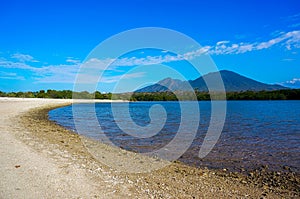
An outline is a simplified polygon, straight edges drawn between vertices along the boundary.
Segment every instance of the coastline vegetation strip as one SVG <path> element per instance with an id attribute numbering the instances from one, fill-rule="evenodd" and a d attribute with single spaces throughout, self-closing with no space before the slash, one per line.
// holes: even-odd
<path id="1" fill-rule="evenodd" d="M 181 100 L 195 100 L 195 94 L 198 101 L 206 101 L 211 100 L 211 94 L 213 94 L 215 100 L 300 100 L 300 89 L 283 89 L 285 90 L 263 91 L 255 91 L 247 90 L 249 91 L 231 92 L 226 92 L 226 99 L 224 99 L 224 93 L 213 92 L 213 93 L 195 90 L 195 92 L 183 91 L 178 91 L 172 92 L 168 91 L 162 92 L 134 92 L 111 94 L 113 93 L 102 93 L 98 91 L 91 93 L 87 91 L 78 92 L 74 92 L 70 90 L 60 90 L 62 91 L 54 90 L 42 90 L 34 92 L 29 91 L 27 92 L 0 92 L 0 97 L 7 97 L 30 98 L 42 98 L 65 99 L 106 99 L 119 100 L 142 101 L 177 101 L 179 96 Z"/>
<path id="2" fill-rule="evenodd" d="M 50 106 L 34 109 L 26 113 L 21 116 L 21 123 L 29 133 L 25 137 L 21 138 L 24 142 L 31 142 L 30 146 L 35 147 L 36 150 L 43 151 L 47 150 L 52 153 L 57 150 L 58 147 L 60 151 L 68 152 L 62 156 L 73 164 L 77 164 L 82 169 L 86 170 L 96 181 L 103 180 L 103 172 L 112 176 L 120 182 L 114 188 L 120 191 L 124 183 L 127 184 L 133 196 L 142 197 L 146 197 L 158 196 L 184 198 L 193 196 L 196 197 L 214 197 L 225 198 L 230 196 L 243 197 L 249 196 L 256 198 L 266 196 L 271 198 L 292 197 L 300 196 L 299 187 L 299 176 L 289 173 L 286 174 L 274 172 L 268 172 L 266 168 L 245 174 L 235 172 L 231 172 L 225 169 L 215 170 L 204 168 L 201 169 L 185 165 L 179 162 L 175 162 L 170 165 L 159 170 L 140 174 L 131 174 L 113 171 L 90 155 L 80 140 L 85 139 L 73 132 L 69 131 L 53 122 L 48 120 L 48 111 L 63 105 L 55 106 Z M 109 146 L 104 148 L 110 152 L 108 157 L 119 160 L 121 164 L 123 159 L 119 159 L 118 154 L 120 150 Z M 50 145 L 54 148 L 44 149 Z M 36 144 L 32 145 L 32 140 L 35 140 Z M 90 141 L 95 143 L 96 141 Z M 136 158 L 136 156 L 131 157 Z"/>

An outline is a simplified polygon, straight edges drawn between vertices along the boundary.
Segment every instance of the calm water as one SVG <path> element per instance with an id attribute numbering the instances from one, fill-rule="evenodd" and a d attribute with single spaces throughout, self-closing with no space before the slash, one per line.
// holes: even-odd
<path id="1" fill-rule="evenodd" d="M 218 142 L 210 153 L 205 158 L 201 159 L 197 156 L 209 124 L 211 112 L 211 106 L 209 101 L 199 102 L 201 114 L 198 131 L 195 139 L 191 146 L 179 160 L 191 165 L 202 167 L 206 166 L 212 168 L 227 168 L 231 170 L 239 170 L 240 168 L 253 169 L 263 165 L 269 165 L 270 169 L 277 170 L 281 170 L 283 166 L 289 166 L 293 171 L 300 172 L 300 101 L 227 101 L 227 115 L 225 124 L 222 133 Z M 82 104 L 75 105 L 82 114 L 77 118 L 77 122 L 80 124 L 81 134 L 104 142 L 103 134 L 99 134 L 99 127 L 105 133 L 105 137 L 108 137 L 114 144 L 126 149 L 143 153 L 148 152 L 162 148 L 173 139 L 179 127 L 181 116 L 180 105 L 176 102 L 134 102 L 129 105 L 130 114 L 136 125 L 145 126 L 150 123 L 149 111 L 150 107 L 156 104 L 160 104 L 165 108 L 167 115 L 167 119 L 165 124 L 159 133 L 149 138 L 136 138 L 125 133 L 118 127 L 117 122 L 122 120 L 122 113 L 114 118 L 112 112 L 110 103 Z M 72 106 L 67 106 L 50 111 L 49 114 L 50 119 L 67 128 L 76 131 L 72 114 Z M 94 107 L 99 123 L 92 122 Z M 127 104 L 125 103 L 119 103 L 114 105 L 121 109 Z M 194 114 L 193 110 L 190 110 L 190 114 Z"/>

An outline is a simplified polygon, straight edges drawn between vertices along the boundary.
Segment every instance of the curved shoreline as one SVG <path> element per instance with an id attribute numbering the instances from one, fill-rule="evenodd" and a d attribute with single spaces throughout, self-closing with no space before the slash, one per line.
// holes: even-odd
<path id="1" fill-rule="evenodd" d="M 279 170 L 272 170 L 268 168 L 268 165 L 261 165 L 260 167 L 256 167 L 253 169 L 246 170 L 242 168 L 243 169 L 237 169 L 240 171 L 231 171 L 226 168 L 214 169 L 208 168 L 209 171 L 223 177 L 227 177 L 236 178 L 240 180 L 243 184 L 252 184 L 256 185 L 265 189 L 269 189 L 273 192 L 282 193 L 291 191 L 292 194 L 299 195 L 300 190 L 300 186 L 299 181 L 300 177 L 299 173 L 297 173 L 288 168 L 283 167 L 283 169 Z M 176 160 L 177 164 L 172 165 L 177 167 L 188 166 Z M 138 153 L 138 154 L 131 152 L 125 151 L 133 156 L 144 157 L 144 156 Z M 199 169 L 199 171 L 204 170 L 203 167 L 199 168 L 199 167 L 196 168 L 192 166 L 194 165 L 190 165 L 186 168 L 193 169 Z M 146 157 L 142 160 L 147 162 L 149 164 L 151 163 L 151 158 Z M 122 159 L 124 163 L 124 161 L 134 161 L 135 158 L 129 159 L 131 160 Z M 143 166 L 145 170 L 149 169 L 149 166 L 144 164 Z M 117 148 L 115 153 L 122 149 Z M 122 167 L 117 170 L 122 170 Z M 93 143 L 96 140 L 92 140 Z M 112 147 L 111 145 L 107 147 Z M 164 165 L 167 166 L 168 164 Z"/>
<path id="2" fill-rule="evenodd" d="M 116 171 L 95 159 L 82 144 L 80 136 L 67 130 L 51 121 L 48 120 L 48 111 L 66 104 L 58 104 L 54 102 L 51 106 L 46 103 L 19 115 L 14 119 L 9 118 L 20 128 L 16 132 L 10 133 L 32 150 L 31 153 L 37 154 L 54 163 L 60 170 L 55 177 L 64 179 L 67 175 L 59 175 L 62 173 L 68 173 L 70 182 L 74 184 L 78 183 L 79 179 L 85 178 L 85 188 L 81 189 L 79 193 L 71 193 L 70 190 L 62 188 L 62 192 L 52 193 L 54 197 L 57 196 L 67 196 L 72 199 L 74 195 L 83 197 L 85 196 L 99 198 L 103 198 L 107 197 L 114 198 L 129 196 L 135 198 L 163 197 L 166 198 L 206 198 L 217 197 L 221 198 L 238 197 L 244 197 L 257 198 L 265 196 L 272 198 L 288 197 L 300 195 L 288 189 L 277 189 L 267 186 L 262 186 L 249 182 L 245 176 L 225 171 L 219 171 L 204 169 L 198 169 L 178 163 L 174 163 L 159 170 L 140 174 L 133 174 Z M 110 153 L 111 158 L 115 159 L 119 158 L 118 153 L 123 153 L 124 151 L 106 145 L 105 149 Z M 2 189 L 4 185 L 1 184 L 1 195 L 5 195 Z M 45 182 L 49 181 L 45 175 Z M 41 190 L 42 193 L 48 191 L 46 190 Z M 18 199 L 22 195 L 16 195 Z M 136 158 L 136 154 L 131 157 Z M 133 152 L 125 152 L 131 154 Z M 56 179 L 60 181 L 63 179 Z"/>

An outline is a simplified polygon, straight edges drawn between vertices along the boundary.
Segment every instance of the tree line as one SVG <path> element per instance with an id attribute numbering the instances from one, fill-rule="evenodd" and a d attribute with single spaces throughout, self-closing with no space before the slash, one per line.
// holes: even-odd
<path id="1" fill-rule="evenodd" d="M 205 101 L 213 99 L 218 100 L 275 100 L 300 100 L 300 89 L 283 89 L 285 90 L 265 91 L 251 91 L 231 92 L 227 92 L 225 98 L 225 95 L 221 93 L 212 93 L 212 95 L 208 92 L 195 91 L 195 93 L 189 92 L 179 92 L 175 93 L 169 92 L 165 92 L 143 93 L 132 93 L 130 100 L 133 101 L 177 101 L 178 99 L 183 100 L 193 100 L 197 99 L 199 101 Z"/>
<path id="2" fill-rule="evenodd" d="M 9 97 L 28 98 L 45 98 L 64 99 L 70 99 L 74 98 L 79 99 L 111 99 L 112 95 L 112 93 L 101 93 L 98 91 L 91 93 L 86 91 L 78 92 L 74 92 L 70 90 L 60 90 L 62 91 L 56 90 L 49 90 L 51 89 L 47 90 L 48 91 L 42 90 L 34 92 L 29 91 L 27 92 L 8 92 L 8 93 L 0 91 L 0 97 Z"/>
<path id="3" fill-rule="evenodd" d="M 27 92 L 0 92 L 0 97 L 8 97 L 31 98 L 43 98 L 66 99 L 108 99 L 119 100 L 142 101 L 167 101 L 190 100 L 195 100 L 204 101 L 213 99 L 222 100 L 283 100 L 300 100 L 300 89 L 284 89 L 286 90 L 264 91 L 252 91 L 230 92 L 226 92 L 226 98 L 224 98 L 224 94 L 220 93 L 214 93 L 213 92 L 211 96 L 210 93 L 197 91 L 193 92 L 184 91 L 168 92 L 170 91 L 163 92 L 141 93 L 124 93 L 118 94 L 106 93 L 102 93 L 98 91 L 91 93 L 86 91 L 78 92 L 74 92 L 70 90 L 63 90 L 59 91 L 55 90 L 42 90 L 34 92 L 29 91 Z"/>

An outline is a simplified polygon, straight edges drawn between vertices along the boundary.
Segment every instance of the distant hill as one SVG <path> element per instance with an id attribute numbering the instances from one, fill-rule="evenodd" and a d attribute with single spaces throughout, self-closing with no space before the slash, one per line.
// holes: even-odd
<path id="1" fill-rule="evenodd" d="M 155 84 L 145 87 L 134 92 L 162 92 L 171 90 L 175 91 L 180 90 L 188 90 L 186 86 L 188 85 L 188 82 L 186 81 L 182 81 L 177 79 L 167 78 L 160 81 Z"/>
<path id="2" fill-rule="evenodd" d="M 268 91 L 286 89 L 288 88 L 278 85 L 272 85 L 259 82 L 241 75 L 231 71 L 226 70 L 222 70 L 219 72 L 223 80 L 226 92 L 238 91 L 236 92 L 243 91 L 260 91 L 264 90 Z M 214 73 L 209 73 L 205 75 L 194 80 L 186 81 L 182 81 L 177 79 L 167 78 L 160 81 L 155 84 L 151 85 L 135 91 L 136 92 L 158 92 L 171 91 L 169 90 L 176 91 L 184 91 L 189 90 L 188 83 L 192 86 L 192 88 L 196 89 L 200 91 L 208 91 L 207 87 L 204 80 L 210 80 L 213 82 L 217 77 L 217 72 L 212 72 Z"/>

